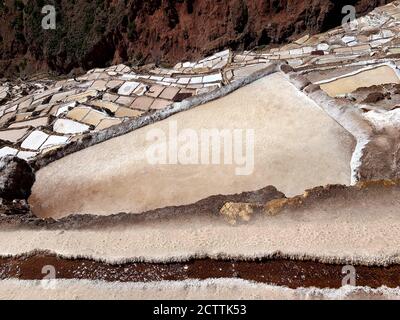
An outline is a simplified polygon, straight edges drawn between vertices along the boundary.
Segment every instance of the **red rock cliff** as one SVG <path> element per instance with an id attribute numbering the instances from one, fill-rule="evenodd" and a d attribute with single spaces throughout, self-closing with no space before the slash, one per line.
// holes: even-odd
<path id="1" fill-rule="evenodd" d="M 19 75 L 49 69 L 64 73 L 76 68 L 86 69 L 121 62 L 159 62 L 174 63 L 178 61 L 194 59 L 227 47 L 234 49 L 246 49 L 261 45 L 284 42 L 305 32 L 315 33 L 323 31 L 340 24 L 342 19 L 341 9 L 345 5 L 351 4 L 356 6 L 358 15 L 363 15 L 375 7 L 392 1 L 388 0 L 186 0 L 34 0 L 0 0 L 0 75 Z M 42 16 L 41 9 L 46 4 L 54 4 L 57 9 L 57 30 L 42 30 L 41 25 Z"/>

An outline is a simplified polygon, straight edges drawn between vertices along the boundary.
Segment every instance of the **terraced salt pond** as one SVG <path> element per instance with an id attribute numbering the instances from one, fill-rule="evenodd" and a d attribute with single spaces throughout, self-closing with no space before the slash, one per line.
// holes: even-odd
<path id="1" fill-rule="evenodd" d="M 305 189 L 328 184 L 349 184 L 351 179 L 350 162 L 354 145 L 353 138 L 313 102 L 288 82 L 282 75 L 277 73 L 257 81 L 221 99 L 178 114 L 165 120 L 91 147 L 58 160 L 38 171 L 32 195 L 29 200 L 35 214 L 41 217 L 61 217 L 73 214 L 88 214 L 107 215 L 123 212 L 138 213 L 162 207 L 190 204 L 213 195 L 232 194 L 259 189 L 271 184 L 289 196 L 303 193 Z M 197 158 L 187 159 L 185 154 L 202 150 L 202 140 L 178 141 L 178 145 L 170 144 L 172 139 L 155 143 L 154 137 L 161 133 L 172 138 L 174 131 L 186 133 L 185 137 L 201 137 L 203 130 L 225 130 L 233 135 L 243 129 L 241 136 L 243 140 L 220 141 L 222 147 L 215 156 L 222 161 L 202 162 L 204 152 Z M 168 154 L 168 163 L 154 165 L 149 162 L 148 151 L 155 146 L 165 147 Z M 233 150 L 234 157 L 225 162 L 226 150 Z M 210 146 L 210 157 L 214 149 Z"/>
<path id="2" fill-rule="evenodd" d="M 391 67 L 387 65 L 383 65 L 378 67 L 342 77 L 338 78 L 338 79 L 320 84 L 321 88 L 328 94 L 332 97 L 334 97 L 345 94 L 350 93 L 362 87 L 369 87 L 375 85 L 379 85 L 392 83 L 399 84 L 400 80 L 395 70 Z"/>

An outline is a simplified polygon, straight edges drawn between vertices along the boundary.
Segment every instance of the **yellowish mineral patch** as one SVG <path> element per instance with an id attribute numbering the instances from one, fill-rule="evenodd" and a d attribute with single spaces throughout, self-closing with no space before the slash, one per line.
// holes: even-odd
<path id="1" fill-rule="evenodd" d="M 250 221 L 254 211 L 251 204 L 247 203 L 234 203 L 228 202 L 221 208 L 220 213 L 226 221 L 232 225 L 236 225 L 239 221 L 247 222 Z"/>

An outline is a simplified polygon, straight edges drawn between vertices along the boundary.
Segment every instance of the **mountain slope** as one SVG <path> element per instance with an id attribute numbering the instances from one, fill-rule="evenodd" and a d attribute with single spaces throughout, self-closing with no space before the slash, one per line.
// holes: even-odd
<path id="1" fill-rule="evenodd" d="M 192 59 L 229 47 L 233 49 L 246 49 L 261 45 L 286 42 L 292 37 L 306 32 L 317 33 L 339 25 L 343 17 L 341 10 L 344 5 L 356 5 L 358 15 L 363 15 L 377 6 L 390 2 L 390 0 L 245 0 L 61 0 L 36 1 L 21 0 L 2 0 L 0 4 L 0 15 L 2 23 L 0 27 L 0 76 L 21 75 L 43 70 L 54 70 L 61 73 L 67 73 L 76 67 L 85 69 L 104 66 L 110 63 L 130 62 L 137 63 L 159 62 L 174 63 L 184 60 Z M 57 10 L 57 30 L 42 30 L 41 21 L 44 16 L 40 11 L 45 4 L 54 4 Z"/>

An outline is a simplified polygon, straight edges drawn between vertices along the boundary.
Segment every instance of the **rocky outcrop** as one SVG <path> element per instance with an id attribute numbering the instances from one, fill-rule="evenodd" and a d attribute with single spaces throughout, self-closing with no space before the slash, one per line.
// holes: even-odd
<path id="1" fill-rule="evenodd" d="M 0 199 L 0 216 L 3 215 L 7 217 L 9 216 L 24 217 L 30 217 L 31 213 L 30 207 L 26 200 L 15 200 L 11 201 L 4 199 Z"/>
<path id="2" fill-rule="evenodd" d="M 0 215 L 30 215 L 30 207 L 27 200 L 31 193 L 31 189 L 35 180 L 35 175 L 32 169 L 27 162 L 16 157 L 8 156 L 0 158 Z"/>
<path id="3" fill-rule="evenodd" d="M 251 205 L 248 203 L 227 203 L 221 208 L 220 213 L 224 220 L 233 225 L 237 224 L 240 221 L 246 222 L 250 221 L 251 217 L 253 213 L 253 209 Z"/>
<path id="4" fill-rule="evenodd" d="M 361 165 L 359 169 L 359 181 L 365 181 L 379 179 L 400 179 L 400 135 L 397 128 L 392 127 L 382 131 L 372 137 L 368 142 L 363 149 L 363 153 L 361 159 Z"/>
<path id="5" fill-rule="evenodd" d="M 283 212 L 294 211 L 300 212 L 314 207 L 318 207 L 324 204 L 330 204 L 336 202 L 342 203 L 350 201 L 355 201 L 367 197 L 376 198 L 383 194 L 391 194 L 399 190 L 400 184 L 400 180 L 376 180 L 372 181 L 358 182 L 355 186 L 331 185 L 317 187 L 305 191 L 304 194 L 289 198 L 283 197 L 273 199 L 263 204 L 258 203 L 238 202 L 228 202 L 221 208 L 220 213 L 223 218 L 231 224 L 235 224 L 240 221 L 247 222 L 251 220 L 253 215 L 262 213 L 267 216 L 275 216 Z"/>
<path id="6" fill-rule="evenodd" d="M 31 193 L 31 189 L 35 180 L 35 175 L 31 167 L 23 160 L 16 157 L 7 156 L 0 159 L 0 198 L 7 200 L 24 199 L 28 199 Z"/>
<path id="7" fill-rule="evenodd" d="M 310 1 L 298 0 L 152 0 L 145 1 L 139 0 L 114 1 L 106 0 L 46 1 L 46 4 L 55 4 L 57 11 L 57 30 L 43 30 L 41 26 L 43 1 L 7 0 L 0 3 L 0 15 L 2 23 L 0 27 L 0 75 L 24 75 L 40 70 L 54 70 L 64 74 L 74 69 L 85 69 L 104 66 L 110 63 L 130 62 L 134 63 L 163 62 L 170 64 L 184 60 L 191 60 L 228 47 L 236 50 L 247 49 L 262 45 L 286 42 L 303 33 L 317 33 L 339 25 L 342 20 L 342 7 L 346 5 L 355 5 L 359 15 L 363 15 L 377 6 L 390 2 L 392 0 L 314 0 Z"/>

